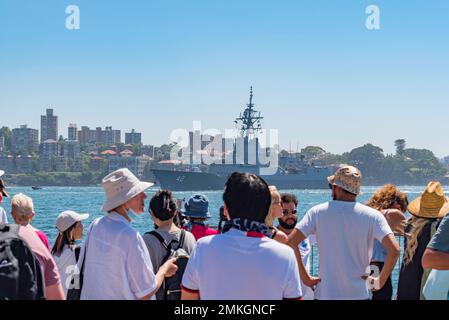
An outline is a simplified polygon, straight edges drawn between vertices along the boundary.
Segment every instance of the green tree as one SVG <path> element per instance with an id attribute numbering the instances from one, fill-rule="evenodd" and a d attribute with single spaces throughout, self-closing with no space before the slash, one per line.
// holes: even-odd
<path id="1" fill-rule="evenodd" d="M 394 142 L 396 149 L 396 155 L 401 156 L 403 156 L 406 146 L 406 140 L 403 139 L 399 139 Z"/>
<path id="2" fill-rule="evenodd" d="M 372 179 L 375 178 L 378 173 L 385 156 L 382 148 L 378 147 L 371 144 L 367 144 L 361 147 L 353 149 L 349 154 L 348 158 L 348 162 L 353 165 L 357 167 L 362 171 L 362 175 L 366 178 Z"/>
<path id="3" fill-rule="evenodd" d="M 301 150 L 301 154 L 305 156 L 305 158 L 307 161 L 316 159 L 322 157 L 326 154 L 326 151 L 320 147 L 316 146 L 307 146 Z"/>

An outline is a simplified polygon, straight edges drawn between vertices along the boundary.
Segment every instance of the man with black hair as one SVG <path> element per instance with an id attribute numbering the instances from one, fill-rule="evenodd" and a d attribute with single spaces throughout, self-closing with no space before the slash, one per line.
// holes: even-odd
<path id="1" fill-rule="evenodd" d="M 267 215 L 271 204 L 271 197 L 268 185 L 263 179 L 253 174 L 245 173 L 233 173 L 227 182 L 223 196 L 224 204 L 224 213 L 229 219 L 223 228 L 223 234 L 206 237 L 198 241 L 197 246 L 191 256 L 183 278 L 183 300 L 259 300 L 302 299 L 302 295 L 298 267 L 294 253 L 292 249 L 270 238 L 272 230 L 263 223 Z"/>
<path id="2" fill-rule="evenodd" d="M 169 256 L 168 251 L 165 245 L 170 246 L 170 244 L 176 242 L 179 248 L 183 249 L 188 257 L 193 250 L 196 244 L 196 241 L 193 234 L 176 226 L 174 219 L 177 213 L 177 206 L 175 201 L 171 192 L 167 190 L 160 190 L 152 198 L 150 202 L 150 206 L 149 210 L 153 220 L 158 228 L 151 232 L 144 234 L 143 239 L 148 249 L 155 274 L 166 261 Z M 158 290 L 156 294 L 157 300 L 166 300 L 167 298 L 163 287 Z"/>
<path id="3" fill-rule="evenodd" d="M 283 216 L 278 219 L 279 225 L 277 228 L 288 236 L 292 233 L 296 226 L 298 221 L 298 206 L 299 202 L 296 196 L 293 194 L 286 193 L 281 195 L 282 204 L 283 206 Z M 310 267 L 310 260 L 309 262 L 310 254 L 312 249 L 312 245 L 316 244 L 315 236 L 312 235 L 308 238 L 304 240 L 299 244 L 298 248 L 300 252 L 303 264 L 307 271 Z M 314 296 L 313 290 L 302 282 L 301 284 L 304 300 L 313 300 Z"/>

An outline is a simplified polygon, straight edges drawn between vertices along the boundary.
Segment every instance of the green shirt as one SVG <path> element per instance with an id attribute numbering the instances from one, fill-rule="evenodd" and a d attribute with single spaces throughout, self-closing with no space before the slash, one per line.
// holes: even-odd
<path id="1" fill-rule="evenodd" d="M 442 221 L 438 229 L 428 246 L 428 248 L 436 250 L 441 252 L 448 253 L 449 253 L 449 215 L 447 215 Z"/>

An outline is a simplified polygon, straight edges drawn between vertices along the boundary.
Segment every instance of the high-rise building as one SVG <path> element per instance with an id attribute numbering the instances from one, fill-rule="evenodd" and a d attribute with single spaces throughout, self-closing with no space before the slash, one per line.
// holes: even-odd
<path id="1" fill-rule="evenodd" d="M 129 133 L 125 133 L 125 144 L 141 144 L 142 142 L 142 134 L 135 131 L 135 129 L 131 129 L 133 130 Z"/>
<path id="2" fill-rule="evenodd" d="M 80 172 L 82 169 L 82 156 L 81 149 L 79 141 L 66 141 L 64 144 L 63 151 L 63 155 L 68 161 L 68 166 L 71 171 Z"/>
<path id="3" fill-rule="evenodd" d="M 42 115 L 41 118 L 41 137 L 40 142 L 43 143 L 44 141 L 51 140 L 58 140 L 58 117 L 54 115 L 53 110 L 54 109 L 47 109 L 46 111 L 46 115 Z"/>
<path id="4" fill-rule="evenodd" d="M 75 124 L 69 124 L 68 131 L 68 140 L 70 141 L 74 141 L 78 140 L 78 134 L 77 125 Z"/>
<path id="5" fill-rule="evenodd" d="M 58 158 L 59 154 L 58 150 L 59 146 L 57 141 L 49 139 L 40 144 L 40 158 L 39 156 L 41 170 L 46 171 L 54 171 L 56 164 L 56 159 Z"/>
<path id="6" fill-rule="evenodd" d="M 127 168 L 137 176 L 140 180 L 143 176 L 146 165 L 150 162 L 151 158 L 147 156 L 142 156 L 138 157 L 130 156 L 126 157 L 118 156 L 114 156 L 108 158 L 109 164 L 109 172 L 115 171 L 121 168 Z"/>
<path id="7" fill-rule="evenodd" d="M 121 143 L 121 131 L 119 130 L 113 130 L 112 127 L 106 127 L 104 131 L 102 133 L 101 143 L 108 145 L 117 144 L 117 143 Z"/>
<path id="8" fill-rule="evenodd" d="M 104 131 L 101 127 L 97 127 L 95 130 L 91 130 L 89 127 L 83 126 L 79 132 L 79 139 L 81 146 L 85 146 L 89 144 L 102 144 L 111 145 L 121 143 L 121 130 L 113 130 L 112 127 L 106 127 Z"/>
<path id="9" fill-rule="evenodd" d="M 28 128 L 26 124 L 19 127 L 21 128 L 16 128 L 12 130 L 12 151 L 15 153 L 22 153 L 23 155 L 27 155 L 38 151 L 39 143 L 39 130 L 35 129 Z"/>

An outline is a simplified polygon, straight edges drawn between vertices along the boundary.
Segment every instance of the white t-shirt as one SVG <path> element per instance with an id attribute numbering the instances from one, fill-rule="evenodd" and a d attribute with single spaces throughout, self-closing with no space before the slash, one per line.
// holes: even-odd
<path id="1" fill-rule="evenodd" d="M 198 292 L 202 300 L 270 300 L 297 299 L 302 297 L 298 267 L 293 250 L 287 246 L 266 237 L 250 237 L 244 232 L 234 229 L 224 234 L 211 236 L 200 239 L 191 256 L 183 277 L 183 287 L 187 290 Z"/>
<path id="2" fill-rule="evenodd" d="M 143 298 L 156 289 L 156 282 L 150 257 L 146 246 L 141 235 L 135 230 L 125 218 L 116 213 L 112 213 L 94 222 L 91 226 L 86 239 L 87 252 L 84 270 L 84 279 L 81 300 L 135 300 Z M 85 253 L 83 249 L 78 264 L 80 270 Z"/>
<path id="3" fill-rule="evenodd" d="M 386 236 L 393 233 L 384 216 L 378 211 L 356 202 L 331 201 L 311 208 L 296 227 L 300 231 L 307 237 L 313 234 L 316 235 L 317 244 L 319 252 L 319 273 L 321 281 L 315 292 L 315 298 L 321 300 L 364 300 L 369 299 L 369 291 L 365 281 L 361 277 L 367 274 L 372 254 L 374 240 L 382 241 Z"/>
<path id="4" fill-rule="evenodd" d="M 8 222 L 6 211 L 1 207 L 0 208 L 0 224 L 7 224 Z"/>
<path id="5" fill-rule="evenodd" d="M 72 279 L 72 275 L 77 271 L 75 252 L 70 249 L 67 244 L 65 245 L 62 252 L 60 256 L 52 255 L 55 261 L 59 271 L 61 278 L 61 283 L 63 287 L 65 294 L 67 295 L 68 288 Z"/>

